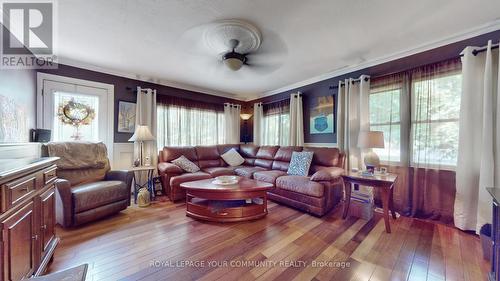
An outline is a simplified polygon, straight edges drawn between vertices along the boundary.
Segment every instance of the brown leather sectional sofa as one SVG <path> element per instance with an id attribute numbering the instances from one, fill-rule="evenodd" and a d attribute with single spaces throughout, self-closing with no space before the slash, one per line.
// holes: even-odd
<path id="1" fill-rule="evenodd" d="M 344 171 L 344 155 L 336 148 L 323 148 L 283 146 L 265 146 L 241 145 L 230 145 L 203 146 L 189 147 L 165 147 L 160 151 L 158 169 L 164 191 L 172 201 L 180 200 L 185 198 L 185 192 L 179 185 L 184 182 L 211 178 L 222 175 L 237 175 L 271 183 L 275 186 L 268 194 L 268 198 L 318 216 L 322 216 L 334 207 L 340 200 L 342 192 L 342 180 L 340 176 Z M 293 151 L 312 151 L 314 154 L 309 176 L 294 176 L 286 174 Z M 219 156 L 232 148 L 236 149 L 246 161 L 240 167 L 229 167 Z M 183 155 L 200 167 L 201 171 L 194 173 L 186 173 L 177 166 L 169 162 Z"/>

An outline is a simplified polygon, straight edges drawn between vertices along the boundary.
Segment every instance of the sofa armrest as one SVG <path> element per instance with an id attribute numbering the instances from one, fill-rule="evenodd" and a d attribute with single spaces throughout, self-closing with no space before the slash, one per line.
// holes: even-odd
<path id="1" fill-rule="evenodd" d="M 107 172 L 105 178 L 106 181 L 120 181 L 124 182 L 129 186 L 131 185 L 133 177 L 133 173 L 132 171 L 124 170 L 113 170 Z"/>
<path id="2" fill-rule="evenodd" d="M 128 196 L 128 204 L 130 207 L 130 191 L 132 188 L 132 182 L 134 177 L 134 173 L 133 171 L 123 170 L 113 170 L 107 172 L 105 178 L 106 181 L 114 181 L 112 180 L 124 182 L 126 186 L 127 186 L 129 191 Z"/>
<path id="3" fill-rule="evenodd" d="M 72 216 L 73 204 L 71 186 L 70 182 L 64 179 L 57 179 L 55 183 L 56 195 L 56 220 L 61 226 L 66 227 L 70 227 L 72 224 Z"/>
<path id="4" fill-rule="evenodd" d="M 344 169 L 337 167 L 330 167 L 326 168 L 323 168 L 317 171 L 311 176 L 310 180 L 315 181 L 330 181 L 334 180 L 338 178 L 344 173 Z"/>
<path id="5" fill-rule="evenodd" d="M 160 175 L 169 174 L 176 174 L 174 175 L 182 174 L 184 171 L 178 166 L 174 164 L 166 162 L 162 162 L 158 164 L 158 171 Z"/>

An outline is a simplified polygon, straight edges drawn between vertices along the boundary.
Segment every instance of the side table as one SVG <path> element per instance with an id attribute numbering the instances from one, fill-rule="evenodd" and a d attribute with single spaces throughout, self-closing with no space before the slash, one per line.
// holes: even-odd
<path id="1" fill-rule="evenodd" d="M 142 188 L 146 188 L 150 193 L 150 200 L 154 200 L 155 196 L 154 187 L 153 177 L 154 171 L 156 168 L 152 166 L 140 166 L 136 167 L 132 167 L 129 171 L 133 171 L 134 193 L 134 203 L 137 204 L 137 197 L 138 191 Z M 143 184 L 137 182 L 137 178 L 141 178 L 141 173 L 147 173 L 147 178 L 146 182 L 142 183 Z"/>
<path id="2" fill-rule="evenodd" d="M 393 219 L 396 219 L 396 214 L 394 210 L 393 203 L 393 187 L 398 175 L 389 173 L 385 174 L 376 174 L 372 176 L 364 176 L 357 172 L 349 172 L 341 176 L 343 177 L 345 193 L 343 217 L 344 220 L 347 216 L 351 199 L 351 184 L 355 187 L 359 185 L 368 186 L 375 188 L 379 188 L 381 191 L 382 198 L 385 227 L 387 233 L 391 233 L 390 225 L 389 220 L 389 210 L 391 211 Z"/>

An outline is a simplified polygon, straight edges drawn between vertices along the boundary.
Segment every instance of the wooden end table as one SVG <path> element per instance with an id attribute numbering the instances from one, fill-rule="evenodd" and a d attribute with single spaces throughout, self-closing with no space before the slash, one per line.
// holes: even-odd
<path id="1" fill-rule="evenodd" d="M 394 184 L 398 175 L 389 173 L 383 175 L 381 174 L 376 174 L 372 176 L 364 176 L 357 172 L 348 172 L 342 176 L 344 184 L 345 193 L 343 215 L 344 220 L 347 216 L 351 199 L 352 184 L 357 189 L 359 185 L 368 186 L 372 186 L 373 188 L 377 188 L 381 190 L 383 209 L 383 214 L 386 232 L 391 233 L 389 218 L 389 209 L 391 212 L 393 219 L 396 219 L 396 215 L 393 204 L 393 190 Z"/>
<path id="2" fill-rule="evenodd" d="M 180 186 L 186 190 L 186 215 L 193 218 L 216 222 L 237 222 L 257 219 L 266 216 L 268 212 L 267 207 L 267 191 L 274 186 L 270 183 L 239 177 L 237 183 L 230 185 L 219 185 L 212 183 L 214 179 L 201 180 L 183 183 Z"/>

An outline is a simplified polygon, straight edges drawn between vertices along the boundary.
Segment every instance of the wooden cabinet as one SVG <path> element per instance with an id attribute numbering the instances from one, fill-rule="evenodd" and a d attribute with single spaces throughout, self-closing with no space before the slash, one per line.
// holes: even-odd
<path id="1" fill-rule="evenodd" d="M 59 239 L 55 235 L 55 167 L 54 163 L 58 158 L 41 158 L 43 159 L 32 160 L 22 165 L 14 161 L 7 168 L 0 166 L 0 197 L 2 205 L 2 211 L 0 215 L 0 280 L 19 280 L 43 273 L 52 256 Z"/>
<path id="2" fill-rule="evenodd" d="M 29 202 L 19 210 L 1 222 L 1 224 L 3 231 L 3 243 L 4 249 L 3 254 L 5 263 L 4 264 L 5 280 L 19 280 L 31 276 L 34 271 L 36 260 L 36 243 L 37 235 L 35 230 L 34 207 L 33 202 Z"/>
<path id="3" fill-rule="evenodd" d="M 50 187 L 46 192 L 42 194 L 40 200 L 41 200 L 40 215 L 41 220 L 40 229 L 40 236 L 42 256 L 44 256 L 49 248 L 50 244 L 55 238 L 55 189 Z"/>

